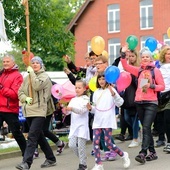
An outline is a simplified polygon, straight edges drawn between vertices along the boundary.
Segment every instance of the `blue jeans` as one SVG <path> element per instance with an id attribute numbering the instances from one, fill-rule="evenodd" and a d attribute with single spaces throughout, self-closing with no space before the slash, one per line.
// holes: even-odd
<path id="1" fill-rule="evenodd" d="M 154 144 L 153 135 L 152 137 L 151 128 L 152 124 L 154 121 L 156 115 L 157 109 L 158 106 L 156 104 L 150 103 L 137 103 L 136 105 L 137 111 L 139 118 L 140 121 L 142 125 L 143 135 L 142 144 L 140 153 L 144 153 L 142 154 L 147 155 L 147 150 L 149 150 L 151 152 L 155 153 Z"/>
<path id="2" fill-rule="evenodd" d="M 133 139 L 137 139 L 138 137 L 139 125 L 138 120 L 138 116 L 136 112 L 136 114 L 131 116 L 130 114 L 131 110 L 129 109 L 124 109 L 124 117 L 126 122 L 132 127 L 133 133 Z"/>

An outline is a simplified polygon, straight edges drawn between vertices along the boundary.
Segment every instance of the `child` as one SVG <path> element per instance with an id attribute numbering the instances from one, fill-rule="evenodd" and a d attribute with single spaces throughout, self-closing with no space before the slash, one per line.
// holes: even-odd
<path id="1" fill-rule="evenodd" d="M 112 86 L 107 83 L 105 79 L 104 74 L 99 74 L 97 77 L 97 87 L 98 89 L 94 92 L 93 99 L 93 105 L 87 104 L 87 108 L 94 114 L 93 131 L 93 143 L 95 159 L 96 164 L 95 165 L 92 170 L 104 170 L 101 159 L 100 154 L 100 137 L 103 130 L 105 137 L 105 142 L 107 146 L 111 151 L 115 151 L 118 155 L 120 155 L 123 160 L 123 164 L 124 168 L 128 168 L 130 165 L 130 160 L 127 152 L 124 152 L 117 147 L 116 145 L 111 142 L 112 130 L 117 128 L 116 118 L 115 111 L 115 106 L 119 107 L 123 104 L 123 100 Z"/>
<path id="2" fill-rule="evenodd" d="M 86 141 L 90 139 L 88 123 L 88 116 L 89 112 L 86 106 L 90 99 L 89 98 L 86 93 L 86 84 L 85 82 L 81 80 L 77 80 L 75 84 L 75 89 L 77 96 L 71 99 L 68 106 L 65 108 L 64 109 L 65 114 L 71 114 L 71 121 L 69 137 L 69 146 L 79 158 L 79 166 L 78 170 L 87 170 L 87 166 L 86 161 L 87 158 L 86 153 Z"/>

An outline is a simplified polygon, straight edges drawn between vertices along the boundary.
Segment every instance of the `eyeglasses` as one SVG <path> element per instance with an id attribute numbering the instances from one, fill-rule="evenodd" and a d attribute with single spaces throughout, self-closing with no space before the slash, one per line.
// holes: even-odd
<path id="1" fill-rule="evenodd" d="M 90 58 L 90 60 L 95 60 L 95 58 Z"/>
<path id="2" fill-rule="evenodd" d="M 100 65 L 104 63 L 96 63 L 94 64 L 95 66 Z"/>
<path id="3" fill-rule="evenodd" d="M 88 57 L 83 58 L 86 60 L 87 60 L 91 59 Z"/>

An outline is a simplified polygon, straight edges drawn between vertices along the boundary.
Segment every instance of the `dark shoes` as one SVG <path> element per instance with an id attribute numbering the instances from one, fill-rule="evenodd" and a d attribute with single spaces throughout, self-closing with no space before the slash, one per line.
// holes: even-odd
<path id="1" fill-rule="evenodd" d="M 158 131 L 153 129 L 151 133 L 152 133 L 153 136 L 157 137 L 159 135 Z"/>
<path id="2" fill-rule="evenodd" d="M 140 163 L 143 164 L 145 163 L 146 159 L 145 160 L 145 155 L 142 153 L 141 153 L 135 157 L 135 160 Z"/>
<path id="3" fill-rule="evenodd" d="M 119 135 L 115 137 L 117 139 L 121 141 L 125 141 L 125 136 L 123 134 L 119 134 Z"/>
<path id="4" fill-rule="evenodd" d="M 76 170 L 87 170 L 87 165 L 79 164 L 79 168 Z"/>
<path id="5" fill-rule="evenodd" d="M 125 141 L 128 141 L 133 139 L 133 137 L 129 135 L 125 138 Z"/>
<path id="6" fill-rule="evenodd" d="M 56 165 L 56 161 L 54 161 L 46 159 L 44 163 L 42 165 L 41 163 L 41 168 L 44 168 L 54 166 Z"/>
<path id="7" fill-rule="evenodd" d="M 146 156 L 146 161 L 152 161 L 158 159 L 158 155 L 157 157 L 156 153 L 150 152 L 149 155 Z"/>
<path id="8" fill-rule="evenodd" d="M 160 140 L 156 141 L 156 143 L 155 147 L 158 147 L 156 148 L 163 146 L 165 146 L 165 142 Z"/>
<path id="9" fill-rule="evenodd" d="M 121 141 L 126 141 L 134 139 L 133 138 L 133 137 L 129 135 L 125 138 L 125 135 L 121 134 L 119 134 L 119 135 L 115 137 L 117 139 Z"/>
<path id="10" fill-rule="evenodd" d="M 21 170 L 29 170 L 30 169 L 29 165 L 25 162 L 23 162 L 19 164 L 15 167 L 18 169 Z"/>

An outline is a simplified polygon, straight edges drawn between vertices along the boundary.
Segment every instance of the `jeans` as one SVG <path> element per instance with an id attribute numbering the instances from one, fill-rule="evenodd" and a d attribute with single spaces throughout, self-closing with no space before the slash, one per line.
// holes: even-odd
<path id="1" fill-rule="evenodd" d="M 139 118 L 140 122 L 141 121 L 143 132 L 143 136 L 141 149 L 140 153 L 144 153 L 142 154 L 147 155 L 147 151 L 149 148 L 149 151 L 155 153 L 154 144 L 153 135 L 152 137 L 151 128 L 152 124 L 154 121 L 156 115 L 157 109 L 158 106 L 156 104 L 148 103 L 141 103 L 143 104 L 139 103 L 141 104 L 136 104 L 137 111 Z"/>
<path id="2" fill-rule="evenodd" d="M 124 109 L 124 117 L 126 122 L 132 127 L 133 133 L 133 139 L 137 139 L 138 137 L 139 125 L 138 121 L 138 117 L 137 112 L 135 115 L 131 116 L 129 112 L 132 111 L 128 109 Z"/>
<path id="3" fill-rule="evenodd" d="M 45 117 L 27 117 L 27 121 L 29 128 L 28 138 L 27 145 L 24 156 L 23 161 L 24 162 L 28 163 L 29 166 L 31 166 L 33 159 L 34 152 L 36 148 L 37 144 L 37 142 L 40 146 L 42 151 L 44 152 L 46 159 L 50 160 L 55 161 L 56 159 L 51 148 L 48 143 L 42 131 L 45 119 Z"/>
<path id="4" fill-rule="evenodd" d="M 1 122 L 4 121 L 7 123 L 9 128 L 12 133 L 12 134 L 17 142 L 21 150 L 22 154 L 23 156 L 26 148 L 26 141 L 21 131 L 20 125 L 18 117 L 18 114 L 11 113 L 1 112 L 0 113 L 0 120 Z"/>

